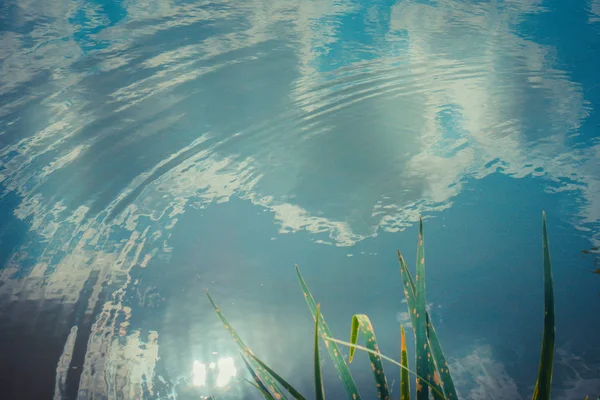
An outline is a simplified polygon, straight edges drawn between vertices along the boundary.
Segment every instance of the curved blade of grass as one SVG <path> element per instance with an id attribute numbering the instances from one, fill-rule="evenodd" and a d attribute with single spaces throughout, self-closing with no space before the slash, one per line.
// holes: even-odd
<path id="1" fill-rule="evenodd" d="M 324 391 L 321 371 L 319 351 L 319 327 L 320 305 L 318 304 L 317 306 L 315 322 L 314 352 L 314 364 L 315 382 L 315 386 L 316 400 L 325 400 Z"/>
<path id="2" fill-rule="evenodd" d="M 254 356 L 252 352 L 245 344 L 237 333 L 229 323 L 206 289 L 205 291 L 218 316 L 242 351 L 242 354 L 247 357 L 252 357 L 249 361 L 251 364 L 253 361 Z M 286 397 L 278 386 L 273 378 L 259 363 L 255 365 L 253 365 L 255 373 L 275 397 L 279 399 L 286 399 Z"/>
<path id="3" fill-rule="evenodd" d="M 247 379 L 244 380 L 259 390 L 263 396 L 266 400 L 276 400 L 271 394 L 262 387 L 254 382 L 251 381 Z"/>
<path id="4" fill-rule="evenodd" d="M 550 397 L 553 363 L 555 336 L 555 327 L 554 298 L 552 272 L 546 223 L 546 215 L 543 211 L 543 233 L 543 259 L 544 281 L 544 324 L 541 355 L 537 380 L 533 396 L 533 400 L 548 400 Z"/>
<path id="5" fill-rule="evenodd" d="M 339 379 L 341 380 L 349 399 L 360 400 L 361 398 L 353 378 L 339 348 L 336 343 L 324 342 L 336 369 Z M 302 276 L 297 265 L 295 267 L 302 290 L 306 301 L 314 319 L 316 319 L 316 311 L 317 305 Z M 319 329 L 322 336 L 329 337 L 333 337 L 328 327 L 322 313 L 320 313 Z"/>
<path id="6" fill-rule="evenodd" d="M 426 385 L 439 395 L 443 400 L 448 400 L 439 389 L 437 389 L 433 383 L 423 378 L 419 377 L 417 373 L 412 370 L 407 368 L 397 361 L 378 352 L 369 349 L 365 347 L 331 337 L 322 336 L 324 340 L 355 348 L 366 352 L 374 354 L 391 363 L 398 366 L 403 369 L 407 370 L 409 374 L 410 374 L 419 379 Z"/>
<path id="7" fill-rule="evenodd" d="M 262 381 L 256 373 L 242 352 L 241 357 L 245 365 L 256 383 L 248 381 L 251 383 L 255 386 L 259 388 L 263 394 L 268 399 L 274 399 L 274 398 Z"/>
<path id="8" fill-rule="evenodd" d="M 365 339 L 366 347 L 378 353 L 380 352 L 372 325 L 367 315 L 361 314 L 355 314 L 352 319 L 350 342 L 356 344 L 358 336 L 359 328 Z M 373 353 L 369 353 L 369 357 L 371 362 L 372 367 L 377 390 L 378 399 L 389 399 L 390 395 L 388 389 L 387 381 L 385 376 L 383 366 L 380 357 Z M 355 347 L 351 347 L 349 355 L 349 363 L 351 363 L 354 357 Z"/>
<path id="9" fill-rule="evenodd" d="M 429 320 L 429 326 L 428 337 L 430 344 L 434 361 L 437 367 L 434 371 L 439 371 L 442 386 L 438 385 L 440 390 L 443 388 L 445 395 L 448 399 L 455 400 L 459 399 L 450 373 L 449 367 L 444 355 L 436 332 L 433 323 Z M 411 311 L 415 306 L 415 293 L 416 289 L 415 284 L 400 251 L 398 251 L 398 257 L 400 265 L 401 276 L 403 281 L 403 286 L 409 312 L 414 327 L 415 321 L 415 316 Z M 434 373 L 434 382 L 436 377 Z"/>
<path id="10" fill-rule="evenodd" d="M 418 376 L 425 377 L 430 380 L 429 364 L 428 361 L 430 356 L 429 345 L 427 338 L 426 309 L 425 302 L 425 277 L 424 254 L 424 245 L 423 224 L 422 217 L 420 217 L 416 264 L 416 298 L 415 305 L 412 311 L 416 315 L 414 327 L 416 340 L 416 368 Z M 429 400 L 429 388 L 421 382 L 421 378 L 417 377 L 416 385 L 417 391 L 417 400 Z"/>
<path id="11" fill-rule="evenodd" d="M 401 324 L 401 363 L 404 368 L 401 368 L 400 384 L 400 388 L 401 400 L 410 400 L 410 388 L 408 366 L 408 355 L 406 345 L 406 338 L 404 329 Z"/>
<path id="12" fill-rule="evenodd" d="M 256 356 L 250 352 L 249 356 L 255 361 L 263 368 L 278 382 L 297 400 L 306 400 L 296 389 L 283 378 Z"/>

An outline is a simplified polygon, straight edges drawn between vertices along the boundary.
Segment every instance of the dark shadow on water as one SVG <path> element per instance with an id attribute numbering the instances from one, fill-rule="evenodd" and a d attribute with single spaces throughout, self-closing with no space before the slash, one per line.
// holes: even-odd
<path id="1" fill-rule="evenodd" d="M 35 301 L 25 300 L 18 303 L 14 302 L 0 312 L 0 386 L 2 390 L 2 399 L 46 399 L 51 397 L 54 390 L 57 362 L 61 355 L 70 327 L 68 315 L 72 312 L 73 306 L 63 304 L 58 301 Z"/>

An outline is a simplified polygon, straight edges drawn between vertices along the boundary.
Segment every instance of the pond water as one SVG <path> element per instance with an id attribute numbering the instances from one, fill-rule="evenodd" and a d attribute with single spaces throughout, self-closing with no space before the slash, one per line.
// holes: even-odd
<path id="1" fill-rule="evenodd" d="M 600 318 L 600 275 L 594 274 L 600 231 L 600 1 L 476 0 L 322 1 L 10 0 L 0 3 L 0 395 L 4 399 L 135 399 L 262 398 L 244 378 L 250 379 L 235 344 L 206 297 L 205 287 L 251 350 L 308 396 L 313 394 L 313 322 L 293 268 L 297 263 L 336 338 L 348 340 L 352 314 L 369 315 L 383 354 L 399 359 L 399 324 L 407 328 L 410 362 L 414 366 L 414 342 L 396 254 L 399 248 L 414 271 L 419 215 L 425 220 L 427 303 L 461 399 L 530 399 L 537 375 L 543 325 L 542 210 L 547 212 L 556 301 L 556 349 L 552 398 L 569 399 L 600 395 L 600 347 L 596 341 Z M 368 357 L 359 352 L 350 366 L 363 399 L 377 398 Z M 325 391 L 329 398 L 346 398 L 324 345 L 322 351 Z M 393 398 L 398 398 L 399 368 L 384 364 Z"/>

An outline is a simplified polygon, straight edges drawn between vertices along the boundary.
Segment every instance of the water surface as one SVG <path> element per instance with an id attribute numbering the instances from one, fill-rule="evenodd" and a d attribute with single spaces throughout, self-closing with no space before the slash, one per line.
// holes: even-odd
<path id="1" fill-rule="evenodd" d="M 425 218 L 428 304 L 461 396 L 470 399 L 529 399 L 535 382 L 542 330 L 541 211 L 547 211 L 556 292 L 557 338 L 553 396 L 566 399 L 600 395 L 600 349 L 597 343 L 600 277 L 592 274 L 595 256 L 581 252 L 600 245 L 600 77 L 600 1 L 587 1 L 292 1 L 9 1 L 0 5 L 0 374 L 3 398 L 127 399 L 260 398 L 242 378 L 246 376 L 235 346 L 208 302 L 202 288 L 207 288 L 251 349 L 307 394 L 312 393 L 311 319 L 292 268 L 298 263 L 335 336 L 346 339 L 353 313 L 370 315 L 383 351 L 394 357 L 399 351 L 399 323 L 408 324 L 396 256 L 399 248 L 413 267 L 419 214 Z M 360 354 L 351 366 L 364 399 L 375 398 L 367 356 Z M 327 358 L 324 369 L 328 397 L 343 398 L 343 390 Z M 399 370 L 386 366 L 390 385 Z"/>

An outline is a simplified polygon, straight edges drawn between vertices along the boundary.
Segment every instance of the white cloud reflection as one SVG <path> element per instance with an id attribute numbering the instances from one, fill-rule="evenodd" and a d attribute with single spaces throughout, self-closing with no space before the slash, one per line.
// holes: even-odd
<path id="1" fill-rule="evenodd" d="M 525 384 L 508 374 L 504 365 L 494 356 L 492 346 L 485 344 L 476 344 L 471 352 L 464 357 L 451 361 L 450 367 L 457 390 L 460 398 L 477 400 L 482 399 L 523 399 L 529 397 L 534 390 L 535 382 L 526 385 L 526 393 L 520 392 L 517 384 Z M 594 396 L 600 384 L 598 377 L 600 365 L 596 364 L 591 364 L 582 357 L 574 354 L 569 349 L 568 343 L 563 347 L 556 348 L 553 374 L 554 378 L 552 393 L 553 398 L 564 400 Z"/>
<path id="2" fill-rule="evenodd" d="M 516 382 L 507 373 L 503 364 L 493 358 L 491 345 L 477 345 L 470 354 L 451 363 L 450 367 L 457 389 L 459 397 L 468 399 L 479 400 L 487 399 L 494 400 L 507 400 L 512 399 L 516 400 L 524 398 L 520 395 Z"/>

